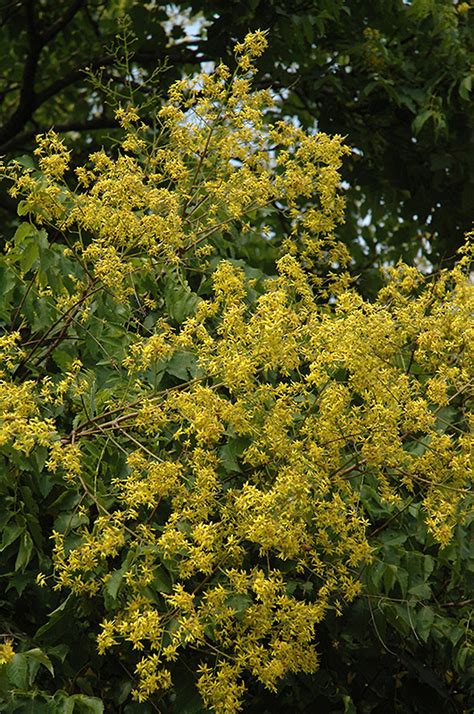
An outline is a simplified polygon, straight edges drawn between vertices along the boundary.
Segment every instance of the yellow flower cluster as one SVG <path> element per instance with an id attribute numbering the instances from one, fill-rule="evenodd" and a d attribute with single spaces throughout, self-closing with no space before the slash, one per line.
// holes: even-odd
<path id="1" fill-rule="evenodd" d="M 0 379 L 5 377 L 6 371 L 10 371 L 14 369 L 15 365 L 24 357 L 24 352 L 19 348 L 18 343 L 20 339 L 20 333 L 16 331 L 0 336 Z"/>
<path id="2" fill-rule="evenodd" d="M 50 444 L 49 469 L 61 471 L 81 491 L 90 509 L 78 527 L 72 547 L 59 532 L 53 535 L 57 585 L 78 593 L 116 599 L 98 638 L 99 652 L 127 644 L 144 655 L 137 665 L 135 697 L 141 701 L 172 685 L 168 664 L 192 649 L 202 653 L 198 686 L 206 705 L 220 714 L 232 714 L 240 710 L 249 674 L 273 692 L 287 673 L 317 669 L 315 638 L 318 625 L 331 607 L 337 613 L 360 592 L 360 570 L 372 557 L 359 489 L 366 481 L 392 504 L 418 489 L 423 493 L 427 527 L 440 544 L 447 543 L 461 511 L 468 480 L 470 440 L 463 426 L 447 431 L 442 410 L 466 391 L 472 378 L 473 351 L 472 326 L 473 291 L 466 276 L 467 255 L 454 270 L 428 282 L 416 269 L 398 265 L 375 301 L 366 303 L 350 286 L 348 275 L 327 275 L 334 261 L 343 267 L 349 256 L 333 235 L 343 216 L 344 201 L 338 193 L 340 163 L 347 150 L 340 137 L 310 136 L 287 121 L 266 125 L 269 94 L 251 92 L 252 60 L 265 49 L 264 33 L 256 32 L 237 48 L 238 68 L 234 76 L 221 64 L 213 74 L 176 82 L 160 115 L 163 132 L 159 141 L 149 142 L 133 108 L 120 109 L 117 115 L 128 135 L 115 159 L 99 151 L 77 172 L 79 187 L 73 191 L 60 182 L 60 160 L 66 153 L 54 135 L 42 139 L 40 157 L 60 156 L 57 163 L 43 161 L 41 178 L 18 176 L 16 185 L 36 217 L 78 234 L 74 252 L 117 304 L 131 296 L 135 271 L 153 280 L 187 259 L 204 272 L 200 250 L 232 224 L 253 225 L 254 216 L 269 208 L 283 212 L 288 228 L 274 276 L 255 288 L 241 267 L 223 260 L 213 266 L 211 295 L 175 328 L 165 313 L 150 337 L 144 329 L 132 342 L 125 362 L 127 387 L 115 395 L 115 406 Z M 0 393 L 0 441 L 25 451 L 51 440 L 52 423 L 40 419 L 37 405 L 28 398 L 30 383 L 18 386 L 5 382 Z M 160 391 L 150 384 L 149 372 L 184 354 L 194 362 L 196 377 Z M 100 456 L 88 475 L 87 445 L 97 455 L 108 438 L 127 453 L 123 471 L 102 475 Z M 63 399 L 75 380 L 77 364 L 59 383 L 56 399 Z M 38 397 L 46 408 L 52 397 L 47 383 Z M 103 478 L 104 506 L 94 484 Z"/>
<path id="3" fill-rule="evenodd" d="M 450 289 L 443 274 L 443 300 L 434 307 L 430 301 L 438 282 L 423 288 L 420 275 L 408 286 L 404 265 L 394 272 L 393 281 L 372 304 L 350 291 L 343 292 L 334 312 L 318 305 L 309 279 L 293 256 L 279 262 L 279 273 L 249 310 L 247 300 L 248 285 L 240 269 L 221 261 L 214 274 L 214 297 L 201 303 L 179 332 L 167 332 L 167 350 L 193 349 L 208 384 L 196 379 L 183 389 L 165 392 L 158 403 L 148 400 L 129 422 L 146 441 L 128 457 L 129 475 L 113 481 L 121 507 L 114 513 L 129 530 L 116 540 L 135 554 L 125 577 L 130 604 L 154 581 L 154 570 L 161 563 L 172 565 L 176 580 L 170 594 L 163 590 L 161 606 L 150 597 L 141 601 L 143 609 L 131 616 L 129 609 L 108 623 L 99 640 L 102 651 L 123 639 L 158 651 L 142 665 L 146 674 L 136 692 L 139 698 L 168 682 L 165 664 L 189 646 L 219 652 L 214 668 L 203 660 L 198 687 L 206 702 L 220 712 L 238 711 L 244 689 L 244 673 L 249 672 L 271 690 L 288 671 L 313 671 L 317 665 L 313 642 L 315 629 L 330 607 L 337 611 L 361 591 L 356 572 L 372 557 L 357 485 L 362 473 L 376 485 L 385 499 L 397 503 L 404 489 L 423 488 L 427 527 L 441 544 L 447 543 L 457 519 L 468 477 L 471 442 L 467 434 L 461 438 L 445 433 L 438 410 L 466 387 L 473 342 L 462 342 L 474 298 L 461 264 L 450 275 Z M 57 560 L 59 579 L 77 592 L 99 588 L 96 558 L 87 565 L 91 547 L 97 555 L 111 525 L 105 518 L 83 545 Z M 171 451 L 150 451 L 156 430 L 173 434 Z M 287 572 L 310 585 L 311 597 L 296 595 L 290 588 Z M 436 334 L 440 343 L 435 355 L 426 350 L 427 336 Z M 410 354 L 433 376 L 411 369 Z M 169 504 L 162 517 L 154 517 L 163 502 Z M 175 623 L 172 634 L 164 634 L 171 617 Z M 228 458 L 233 458 L 230 474 L 223 468 Z M 149 431 L 145 413 L 156 421 Z"/>
<path id="4" fill-rule="evenodd" d="M 42 381 L 40 392 L 40 396 L 43 404 L 51 403 L 57 405 L 62 404 L 65 400 L 67 393 L 73 389 L 75 394 L 79 394 L 84 385 L 78 379 L 78 375 L 82 367 L 81 360 L 74 360 L 71 365 L 70 369 L 67 371 L 62 379 L 55 383 L 47 375 Z"/>
<path id="5" fill-rule="evenodd" d="M 254 92 L 246 73 L 252 60 L 262 53 L 266 44 L 264 32 L 249 33 L 237 50 L 239 68 L 233 75 L 223 64 L 211 75 L 204 73 L 190 80 L 180 80 L 171 87 L 168 101 L 159 113 L 163 136 L 167 136 L 167 143 L 150 141 L 134 107 L 118 108 L 117 118 L 127 132 L 115 159 L 100 151 L 92 154 L 87 164 L 76 169 L 77 187 L 69 188 L 62 178 L 70 155 L 54 131 L 38 138 L 39 174 L 15 164 L 3 171 L 14 183 L 11 194 L 23 197 L 24 209 L 32 214 L 37 222 L 47 222 L 79 236 L 73 248 L 76 254 L 100 283 L 125 301 L 132 290 L 124 285 L 137 268 L 137 258 L 141 258 L 140 270 L 156 271 L 157 265 L 177 263 L 185 256 L 198 256 L 203 243 L 212 248 L 212 237 L 236 221 L 244 223 L 253 211 L 277 204 L 287 209 L 292 223 L 291 241 L 292 247 L 321 260 L 326 248 L 328 264 L 341 258 L 343 248 L 333 240 L 333 230 L 343 220 L 344 200 L 338 193 L 340 159 L 348 152 L 340 136 L 330 137 L 322 133 L 312 136 L 288 122 L 267 123 L 264 116 L 273 103 L 269 91 Z M 306 211 L 299 210 L 309 202 L 314 205 Z"/>
<path id="6" fill-rule="evenodd" d="M 7 381 L 0 380 L 0 446 L 11 445 L 14 450 L 29 454 L 35 445 L 49 446 L 55 433 L 55 425 L 52 418 L 41 419 L 39 408 L 32 394 L 35 386 L 33 382 L 25 381 L 20 386 Z"/>
<path id="7" fill-rule="evenodd" d="M 50 445 L 50 457 L 47 463 L 48 468 L 54 472 L 61 469 L 65 477 L 71 481 L 76 481 L 82 472 L 81 459 L 81 452 L 79 444 L 69 444 L 63 445 L 58 440 Z"/>
<path id="8" fill-rule="evenodd" d="M 262 31 L 258 31 L 247 34 L 242 43 L 238 43 L 235 47 L 235 51 L 237 58 L 239 68 L 244 72 L 256 72 L 256 67 L 252 64 L 252 60 L 261 56 L 264 52 L 267 46 L 266 33 Z"/>

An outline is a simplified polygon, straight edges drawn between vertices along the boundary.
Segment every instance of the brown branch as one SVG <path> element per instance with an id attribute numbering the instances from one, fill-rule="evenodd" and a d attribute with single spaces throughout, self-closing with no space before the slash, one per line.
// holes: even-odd
<path id="1" fill-rule="evenodd" d="M 75 0 L 64 14 L 51 26 L 47 32 L 38 32 L 38 23 L 35 11 L 35 0 L 28 0 L 24 3 L 26 18 L 26 27 L 29 47 L 24 66 L 19 101 L 17 108 L 6 122 L 0 129 L 0 147 L 6 152 L 8 143 L 32 117 L 35 111 L 44 101 L 36 92 L 35 84 L 40 56 L 43 49 L 65 26 L 69 24 L 82 5 L 84 0 Z"/>
<path id="2" fill-rule="evenodd" d="M 440 607 L 461 607 L 467 605 L 473 604 L 474 602 L 474 598 L 470 598 L 470 599 L 461 600 L 457 601 L 452 601 L 444 603 L 440 603 Z"/>

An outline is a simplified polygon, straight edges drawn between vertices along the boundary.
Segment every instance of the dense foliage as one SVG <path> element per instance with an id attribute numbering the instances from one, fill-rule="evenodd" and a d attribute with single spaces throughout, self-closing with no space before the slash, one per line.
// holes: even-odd
<path id="1" fill-rule="evenodd" d="M 348 152 L 340 136 L 306 131 L 292 122 L 266 120 L 275 110 L 271 92 L 253 89 L 254 62 L 267 45 L 263 32 L 254 32 L 236 47 L 235 72 L 221 62 L 214 72 L 175 82 L 157 114 L 153 133 L 133 103 L 115 107 L 121 139 L 107 150 L 93 151 L 82 165 L 73 164 L 68 148 L 54 131 L 38 136 L 34 161 L 22 159 L 3 168 L 22 221 L 1 259 L 0 416 L 3 642 L 0 646 L 0 694 L 3 711 L 88 712 L 213 711 L 307 711 L 317 704 L 328 711 L 468 711 L 472 703 L 472 498 L 469 480 L 469 388 L 472 382 L 472 290 L 467 247 L 455 267 L 428 278 L 408 264 L 387 269 L 383 289 L 369 302 L 352 286 L 347 248 L 336 237 L 345 216 L 339 174 Z"/>

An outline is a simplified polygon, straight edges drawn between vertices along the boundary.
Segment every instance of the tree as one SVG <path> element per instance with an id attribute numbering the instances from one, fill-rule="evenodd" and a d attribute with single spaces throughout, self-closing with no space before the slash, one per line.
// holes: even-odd
<path id="1" fill-rule="evenodd" d="M 122 135 L 113 148 L 92 153 L 84 165 L 71 166 L 70 150 L 53 130 L 39 138 L 33 166 L 13 162 L 4 172 L 23 220 L 1 260 L 2 304 L 0 435 L 4 577 L 10 579 L 3 595 L 6 638 L 1 650 L 0 690 L 5 711 L 18 711 L 29 702 L 45 710 L 146 711 L 161 704 L 173 711 L 238 711 L 248 690 L 249 707 L 303 707 L 318 698 L 350 710 L 355 704 L 373 712 L 381 703 L 372 690 L 359 694 L 361 669 L 354 671 L 353 650 L 364 642 L 368 661 L 375 653 L 360 622 L 371 612 L 380 642 L 413 632 L 416 640 L 401 663 L 422 676 L 414 657 L 432 648 L 423 701 L 409 700 L 410 689 L 398 699 L 422 712 L 428 696 L 435 705 L 446 704 L 455 690 L 459 707 L 469 707 L 470 655 L 467 584 L 473 549 L 466 536 L 470 523 L 468 404 L 473 342 L 467 328 L 473 305 L 467 248 L 455 267 L 428 278 L 408 264 L 392 268 L 375 301 L 363 300 L 345 269 L 351 258 L 335 233 L 343 219 L 344 201 L 339 191 L 341 163 L 349 152 L 339 135 L 310 134 L 291 122 L 265 120 L 273 103 L 270 91 L 252 91 L 253 65 L 266 46 L 264 32 L 254 32 L 236 47 L 235 73 L 222 63 L 211 73 L 173 83 L 153 133 L 132 104 L 115 108 Z M 309 696 L 298 673 L 316 671 L 321 650 L 330 663 L 328 636 L 343 642 L 344 664 L 325 671 L 335 690 L 328 695 L 321 680 L 311 679 Z M 263 251 L 269 269 L 257 269 L 244 259 Z M 336 619 L 351 601 L 346 632 Z M 376 685 L 385 695 L 396 687 L 387 677 Z M 276 215 L 289 230 L 272 235 Z M 457 569 L 446 582 L 446 567 L 454 560 Z M 355 691 L 348 690 L 346 672 L 356 679 Z M 73 620 L 76 626 L 65 634 L 64 623 Z M 392 667 L 400 682 L 404 669 Z M 130 691 L 142 706 L 129 703 Z"/>

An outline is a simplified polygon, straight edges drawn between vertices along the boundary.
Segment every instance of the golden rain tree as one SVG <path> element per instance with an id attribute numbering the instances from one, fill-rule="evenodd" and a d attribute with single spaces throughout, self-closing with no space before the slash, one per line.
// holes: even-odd
<path id="1" fill-rule="evenodd" d="M 133 697 L 140 702 L 161 695 L 173 685 L 173 668 L 191 655 L 197 688 L 206 706 L 221 714 L 240 711 L 252 679 L 274 692 L 287 673 L 318 669 L 317 628 L 330 611 L 338 613 L 361 592 L 362 573 L 374 559 L 362 489 L 368 487 L 395 510 L 417 498 L 429 536 L 443 548 L 468 511 L 470 441 L 465 397 L 472 382 L 472 287 L 468 280 L 469 252 L 466 248 L 455 268 L 427 279 L 418 269 L 402 264 L 387 270 L 385 285 L 374 302 L 364 301 L 352 287 L 346 268 L 351 258 L 336 236 L 345 212 L 338 171 L 348 150 L 340 136 L 306 132 L 289 121 L 266 122 L 266 112 L 273 102 L 271 91 L 252 91 L 253 63 L 266 47 L 265 34 L 255 31 L 236 47 L 236 72 L 221 64 L 211 73 L 175 82 L 158 114 L 156 132 L 140 122 L 140 108 L 128 103 L 116 111 L 124 136 L 114 150 L 94 152 L 85 165 L 73 168 L 70 152 L 55 132 L 37 137 L 36 164 L 12 163 L 4 170 L 26 222 L 21 225 L 5 257 L 7 269 L 31 285 L 10 329 L 1 336 L 0 445 L 19 465 L 14 478 L 22 481 L 21 459 L 38 457 L 55 492 L 72 498 L 69 517 L 57 519 L 50 532 L 54 547 L 52 573 L 38 566 L 37 585 L 72 593 L 80 601 L 93 601 L 102 618 L 93 627 L 100 655 L 118 654 L 134 672 Z M 276 257 L 272 274 L 249 267 L 241 257 L 250 243 L 272 246 Z M 446 414 L 453 403 L 462 416 L 451 430 Z M 10 641 L 3 646 L 5 660 L 14 656 Z"/>

